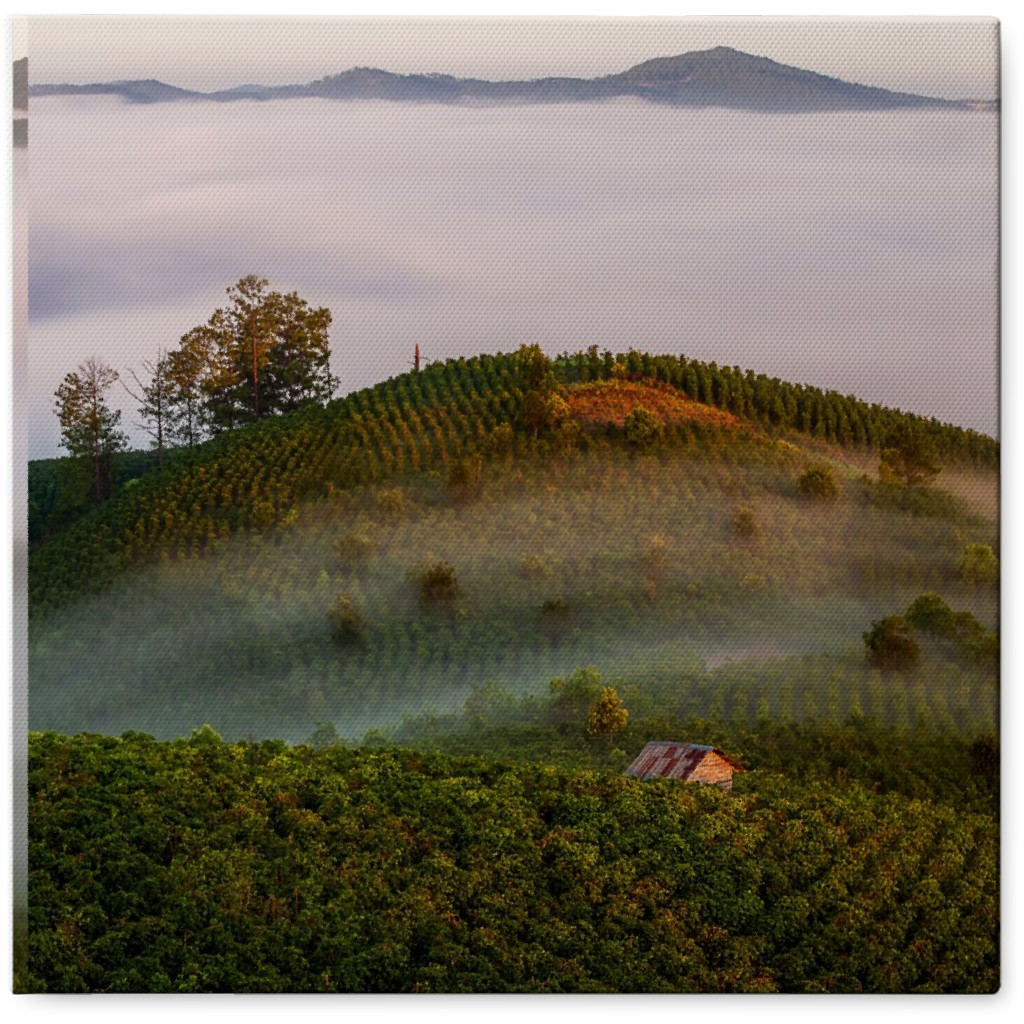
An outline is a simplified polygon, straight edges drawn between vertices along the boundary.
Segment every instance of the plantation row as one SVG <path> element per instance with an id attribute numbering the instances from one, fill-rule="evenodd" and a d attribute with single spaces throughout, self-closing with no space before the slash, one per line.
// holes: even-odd
<path id="1" fill-rule="evenodd" d="M 942 460 L 995 469 L 999 463 L 999 444 L 988 435 L 891 409 L 811 386 L 793 384 L 747 370 L 673 356 L 654 356 L 634 350 L 614 356 L 608 351 L 599 355 L 594 347 L 587 352 L 561 356 L 556 365 L 562 378 L 568 382 L 607 380 L 621 372 L 635 379 L 659 380 L 680 389 L 692 399 L 773 428 L 790 429 L 844 446 L 866 446 L 877 450 L 896 426 L 908 422 L 921 425 Z"/>
<path id="2" fill-rule="evenodd" d="M 380 480 L 399 472 L 427 470 L 477 447 L 493 427 L 514 417 L 521 397 L 509 368 L 512 361 L 483 359 L 487 369 L 460 375 L 450 366 L 422 372 L 423 381 L 402 378 L 354 395 L 327 408 L 316 407 L 218 437 L 166 472 L 157 472 L 134 481 L 105 504 L 32 553 L 30 565 L 30 606 L 34 613 L 58 606 L 80 591 L 99 591 L 122 569 L 161 550 L 174 556 L 200 553 L 210 543 L 247 529 L 259 531 L 293 522 L 296 503 L 329 490 Z"/>
<path id="3" fill-rule="evenodd" d="M 167 745 L 135 733 L 123 737 L 31 735 L 29 754 L 29 959 L 17 987 L 36 992 L 151 991 L 993 992 L 998 986 L 998 829 L 993 816 L 838 779 L 813 785 L 763 769 L 737 776 L 733 793 L 668 780 L 644 782 L 609 770 L 587 771 L 402 750 L 289 749 L 279 742 L 227 745 L 205 728 Z M 850 734 L 847 757 L 879 757 L 871 739 Z M 833 737 L 806 735 L 809 752 Z"/>

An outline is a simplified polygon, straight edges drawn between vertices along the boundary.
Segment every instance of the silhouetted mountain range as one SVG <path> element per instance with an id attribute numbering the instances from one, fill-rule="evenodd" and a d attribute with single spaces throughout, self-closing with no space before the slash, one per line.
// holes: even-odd
<path id="1" fill-rule="evenodd" d="M 132 103 L 264 100 L 310 96 L 341 100 L 367 99 L 474 106 L 591 102 L 630 96 L 678 107 L 719 107 L 766 112 L 863 111 L 905 108 L 998 109 L 998 100 L 948 100 L 886 90 L 840 80 L 722 46 L 711 49 L 646 61 L 620 73 L 590 79 L 555 77 L 523 81 L 491 81 L 434 74 L 399 75 L 379 69 L 358 67 L 302 85 L 269 86 L 250 84 L 208 93 L 182 89 L 152 79 L 80 85 L 44 84 L 30 86 L 29 96 L 84 94 L 115 94 Z"/>

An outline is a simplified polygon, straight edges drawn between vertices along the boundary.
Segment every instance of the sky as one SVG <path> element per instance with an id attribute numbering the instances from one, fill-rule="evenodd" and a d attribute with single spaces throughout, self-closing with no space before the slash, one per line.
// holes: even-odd
<path id="1" fill-rule="evenodd" d="M 825 74 L 870 85 L 949 98 L 993 98 L 997 90 L 991 58 L 994 26 L 992 19 L 807 20 L 771 18 L 669 19 L 590 18 L 485 20 L 448 17 L 322 19 L 32 17 L 29 32 L 31 81 L 80 83 L 152 77 L 182 87 L 206 91 L 245 83 L 282 84 L 309 81 L 356 66 L 374 66 L 398 73 L 431 72 L 495 79 L 562 75 L 588 77 L 617 72 L 649 58 L 726 45 Z"/>

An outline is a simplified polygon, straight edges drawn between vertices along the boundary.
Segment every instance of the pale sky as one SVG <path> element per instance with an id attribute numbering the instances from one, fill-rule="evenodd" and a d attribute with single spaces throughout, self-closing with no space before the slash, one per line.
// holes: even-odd
<path id="1" fill-rule="evenodd" d="M 726 45 L 832 76 L 876 86 L 949 98 L 993 98 L 998 90 L 995 74 L 996 21 L 986 18 L 907 19 L 809 18 L 519 18 L 472 19 L 451 17 L 249 19 L 221 17 L 148 18 L 79 16 L 30 18 L 28 43 L 31 81 L 80 83 L 151 77 L 182 87 L 209 90 L 246 83 L 279 84 L 309 81 L 356 66 L 373 66 L 400 73 L 437 72 L 494 79 L 562 75 L 588 77 L 617 72 L 649 58 Z"/>

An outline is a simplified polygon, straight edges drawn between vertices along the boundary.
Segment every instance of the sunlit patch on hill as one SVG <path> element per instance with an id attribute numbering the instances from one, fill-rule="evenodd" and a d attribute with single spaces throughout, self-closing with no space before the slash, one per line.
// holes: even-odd
<path id="1" fill-rule="evenodd" d="M 679 390 L 657 382 L 637 382 L 612 380 L 581 385 L 570 389 L 566 396 L 573 417 L 584 426 L 595 426 L 611 424 L 622 427 L 626 417 L 639 405 L 659 416 L 663 421 L 672 423 L 697 422 L 726 426 L 735 426 L 742 423 L 741 419 L 730 413 L 691 399 Z"/>

